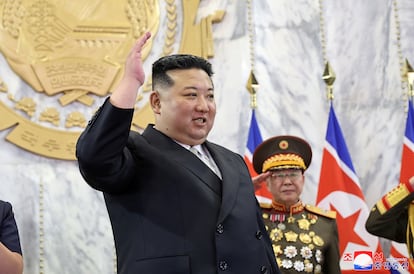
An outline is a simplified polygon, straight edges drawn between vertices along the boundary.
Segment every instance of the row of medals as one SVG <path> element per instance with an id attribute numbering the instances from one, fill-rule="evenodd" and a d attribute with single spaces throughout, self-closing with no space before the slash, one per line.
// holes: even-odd
<path id="1" fill-rule="evenodd" d="M 297 242 L 298 236 L 300 241 L 307 245 L 309 250 L 314 250 L 316 246 L 320 247 L 324 245 L 324 241 L 320 236 L 316 235 L 314 231 L 309 231 L 310 227 L 317 222 L 317 216 L 312 214 L 308 214 L 308 219 L 305 214 L 302 214 L 302 219 L 296 220 L 296 218 L 292 216 L 288 217 L 287 222 L 289 223 L 293 223 L 297 222 L 298 226 L 301 230 L 308 231 L 310 233 L 302 233 L 298 234 L 292 231 L 283 232 L 286 230 L 286 226 L 284 222 L 286 217 L 286 214 L 269 214 L 264 213 L 263 218 L 268 219 L 274 223 L 278 223 L 276 227 L 272 228 L 269 234 L 271 239 L 273 243 L 278 242 L 284 238 L 285 236 L 286 242 Z M 274 253 L 277 257 L 282 254 L 287 255 L 291 253 L 290 247 L 288 245 L 283 252 L 280 247 L 282 246 L 273 244 Z M 312 265 L 311 269 L 308 268 L 295 270 L 305 270 L 305 272 L 311 272 L 313 268 L 314 274 L 315 273 L 320 273 L 321 269 L 321 265 L 317 265 L 314 270 Z M 322 262 L 321 261 L 321 251 L 316 250 L 315 254 L 315 258 L 318 263 Z M 280 258 L 277 258 L 279 265 L 283 267 L 286 263 L 281 262 Z M 305 258 L 305 266 L 310 264 L 309 258 Z M 296 254 L 293 256 L 286 256 L 289 258 L 296 256 Z M 270 229 L 267 227 L 268 231 Z"/>

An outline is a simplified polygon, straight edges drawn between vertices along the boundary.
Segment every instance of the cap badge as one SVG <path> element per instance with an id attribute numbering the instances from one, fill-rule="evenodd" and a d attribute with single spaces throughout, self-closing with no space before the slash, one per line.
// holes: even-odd
<path id="1" fill-rule="evenodd" d="M 289 144 L 288 143 L 286 140 L 283 140 L 279 142 L 279 148 L 283 150 L 289 149 L 288 148 Z"/>

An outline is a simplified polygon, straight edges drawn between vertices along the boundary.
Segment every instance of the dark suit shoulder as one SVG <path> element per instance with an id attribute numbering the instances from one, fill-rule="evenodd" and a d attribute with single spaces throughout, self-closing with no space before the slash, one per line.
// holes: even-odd
<path id="1" fill-rule="evenodd" d="M 310 211 L 311 212 L 320 216 L 322 216 L 326 217 L 330 219 L 336 219 L 336 212 L 334 211 L 321 209 L 321 208 L 311 205 L 307 205 L 309 204 L 305 205 L 306 210 Z"/>
<path id="2" fill-rule="evenodd" d="M 6 215 L 7 214 L 12 211 L 12 207 L 10 203 L 6 201 L 0 200 L 0 217 L 2 217 Z"/>

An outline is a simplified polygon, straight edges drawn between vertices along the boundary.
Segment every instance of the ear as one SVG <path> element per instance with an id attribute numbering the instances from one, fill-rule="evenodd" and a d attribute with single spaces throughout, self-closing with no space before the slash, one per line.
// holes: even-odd
<path id="1" fill-rule="evenodd" d="M 149 99 L 150 103 L 152 109 L 155 114 L 160 114 L 161 110 L 160 96 L 158 92 L 156 91 L 152 91 L 152 92 Z"/>

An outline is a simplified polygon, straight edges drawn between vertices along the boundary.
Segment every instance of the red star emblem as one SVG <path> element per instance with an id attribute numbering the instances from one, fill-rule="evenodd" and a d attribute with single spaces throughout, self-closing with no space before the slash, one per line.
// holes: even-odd
<path id="1" fill-rule="evenodd" d="M 354 228 L 358 219 L 361 209 L 360 209 L 353 214 L 345 218 L 341 215 L 339 211 L 330 203 L 331 210 L 337 211 L 337 218 L 336 218 L 338 229 L 340 254 L 342 255 L 346 247 L 349 242 L 353 242 L 353 243 L 365 246 L 370 246 L 355 232 Z"/>

